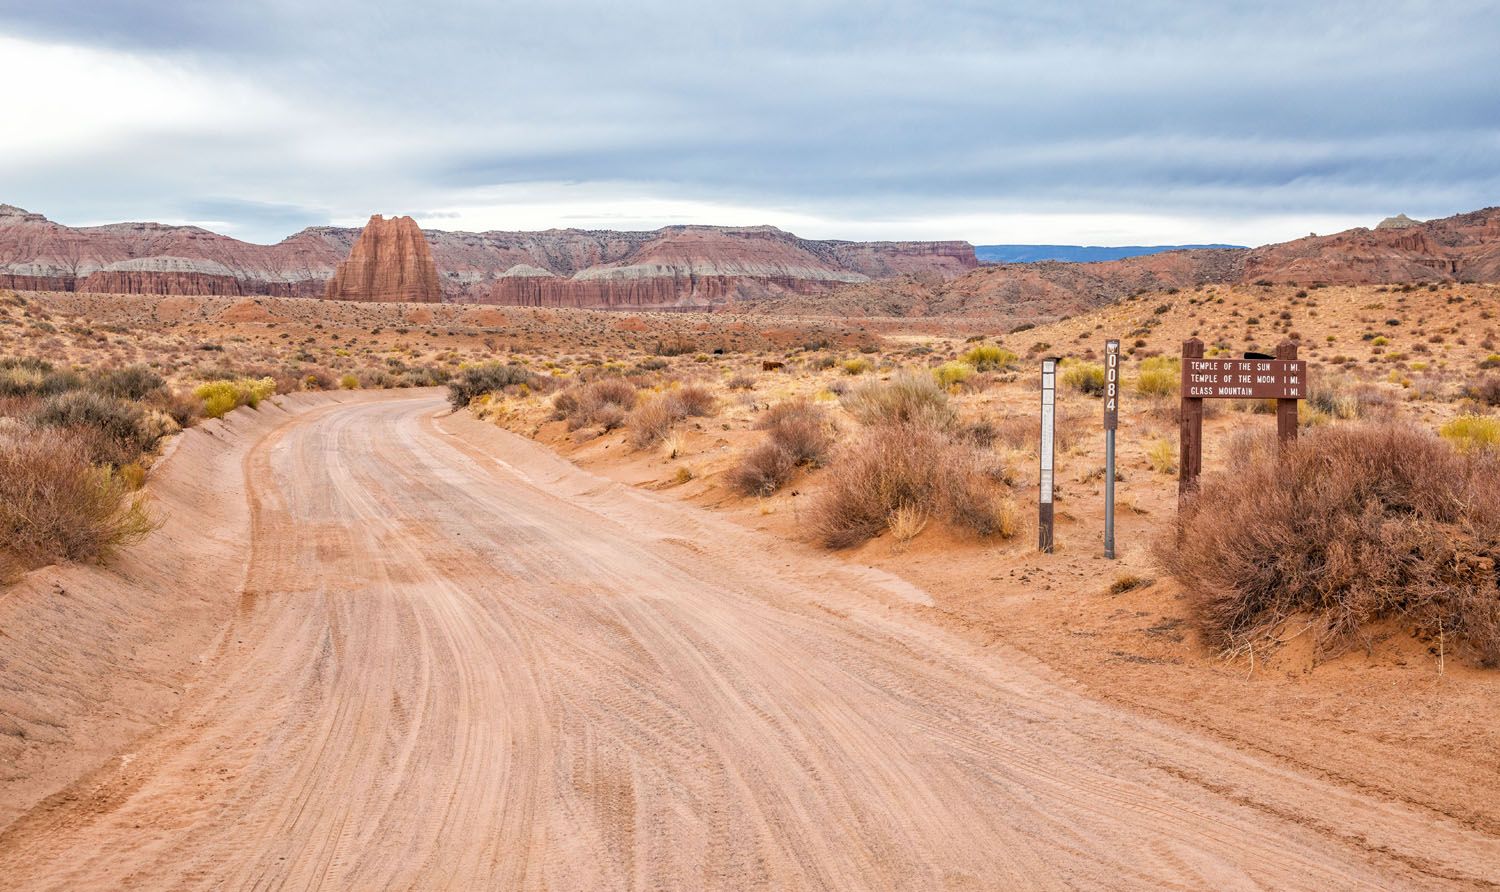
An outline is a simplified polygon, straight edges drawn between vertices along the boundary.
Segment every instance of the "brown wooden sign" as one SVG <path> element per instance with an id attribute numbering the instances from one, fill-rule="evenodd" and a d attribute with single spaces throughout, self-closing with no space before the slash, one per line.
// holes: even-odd
<path id="1" fill-rule="evenodd" d="M 1288 341 L 1277 346 L 1275 358 L 1205 359 L 1203 342 L 1195 337 L 1183 342 L 1179 447 L 1179 498 L 1185 498 L 1196 489 L 1202 466 L 1203 399 L 1211 398 L 1275 399 L 1279 443 L 1284 446 L 1296 439 L 1298 420 L 1297 400 L 1308 398 L 1307 363 L 1297 360 L 1297 343 Z"/>
<path id="2" fill-rule="evenodd" d="M 1305 361 L 1274 359 L 1210 359 L 1185 357 L 1182 364 L 1182 394 L 1187 398 L 1302 399 L 1307 398 L 1307 370 Z"/>

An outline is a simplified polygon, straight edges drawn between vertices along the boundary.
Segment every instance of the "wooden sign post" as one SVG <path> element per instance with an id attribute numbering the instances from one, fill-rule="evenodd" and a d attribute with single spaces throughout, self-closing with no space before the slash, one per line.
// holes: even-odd
<path id="1" fill-rule="evenodd" d="M 1105 504 L 1104 527 L 1104 556 L 1108 559 L 1115 559 L 1114 513 L 1115 491 L 1115 443 L 1119 409 L 1119 339 L 1110 339 L 1106 341 L 1105 354 L 1104 424 L 1105 434 Z"/>
<path id="2" fill-rule="evenodd" d="M 1053 552 L 1054 532 L 1054 507 L 1053 503 L 1054 473 L 1055 390 L 1057 360 L 1052 358 L 1042 360 L 1041 415 L 1039 493 L 1039 551 L 1049 554 Z"/>
<path id="3" fill-rule="evenodd" d="M 1203 403 L 1204 398 L 1227 399 L 1274 399 L 1277 404 L 1278 443 L 1284 448 L 1296 439 L 1298 427 L 1298 400 L 1308 398 L 1308 383 L 1306 363 L 1297 359 L 1297 343 L 1285 342 L 1278 346 L 1274 358 L 1248 354 L 1242 359 L 1205 359 L 1203 341 L 1193 338 L 1183 342 L 1182 350 L 1180 430 L 1179 501 L 1196 489 L 1201 470 Z"/>

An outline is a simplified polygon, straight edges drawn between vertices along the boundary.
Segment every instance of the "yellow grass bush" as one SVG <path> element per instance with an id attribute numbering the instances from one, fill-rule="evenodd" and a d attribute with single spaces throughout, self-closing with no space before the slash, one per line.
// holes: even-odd
<path id="1" fill-rule="evenodd" d="M 1067 389 L 1093 396 L 1103 395 L 1105 387 L 1105 370 L 1102 364 L 1080 361 L 1065 361 L 1061 371 L 1061 383 Z"/>
<path id="2" fill-rule="evenodd" d="M 960 357 L 961 361 L 979 371 L 997 371 L 1007 369 L 1016 363 L 1019 358 L 1015 353 L 997 345 L 987 344 L 980 344 L 964 352 Z"/>
<path id="3" fill-rule="evenodd" d="M 1180 357 L 1172 356 L 1149 357 L 1141 362 L 1134 387 L 1138 393 L 1148 396 L 1177 396 L 1180 387 L 1181 371 Z"/>
<path id="4" fill-rule="evenodd" d="M 937 384 L 945 390 L 952 390 L 972 378 L 976 373 L 975 367 L 965 362 L 947 362 L 933 369 L 933 375 Z"/>
<path id="5" fill-rule="evenodd" d="M 1474 414 L 1464 414 L 1446 423 L 1440 429 L 1440 435 L 1460 451 L 1467 452 L 1500 448 L 1500 417 Z"/>
<path id="6" fill-rule="evenodd" d="M 245 378 L 217 380 L 203 383 L 194 389 L 194 393 L 203 403 L 203 415 L 212 418 L 221 418 L 233 410 L 242 406 L 258 408 L 260 402 L 275 393 L 276 383 L 270 376 L 257 379 Z"/>

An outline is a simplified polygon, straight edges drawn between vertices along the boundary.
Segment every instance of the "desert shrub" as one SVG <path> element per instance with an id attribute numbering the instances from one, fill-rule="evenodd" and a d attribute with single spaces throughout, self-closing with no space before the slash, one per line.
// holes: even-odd
<path id="1" fill-rule="evenodd" d="M 726 474 L 729 484 L 743 494 L 764 496 L 774 493 L 789 481 L 798 467 L 818 467 L 826 462 L 833 443 L 830 421 L 825 410 L 805 400 L 790 400 L 778 404 L 767 411 L 756 426 L 768 431 L 767 438 L 745 455 L 741 462 Z"/>
<path id="2" fill-rule="evenodd" d="M 47 397 L 32 415 L 33 423 L 41 427 L 65 429 L 87 447 L 92 461 L 116 465 L 128 463 L 153 446 L 161 432 L 148 426 L 145 412 L 138 406 L 104 394 L 85 390 L 75 390 Z"/>
<path id="3" fill-rule="evenodd" d="M 1008 368 L 1020 359 L 1016 354 L 997 345 L 987 344 L 979 344 L 960 355 L 960 360 L 979 371 L 998 371 Z"/>
<path id="4" fill-rule="evenodd" d="M 359 377 L 352 373 L 346 373 L 339 378 L 339 387 L 346 390 L 359 389 L 361 385 Z"/>
<path id="5" fill-rule="evenodd" d="M 1428 432 L 1397 424 L 1322 426 L 1280 452 L 1265 445 L 1247 450 L 1233 470 L 1202 477 L 1200 494 L 1184 505 L 1174 527 L 1156 543 L 1156 559 L 1181 583 L 1199 625 L 1211 645 L 1231 650 L 1254 646 L 1295 615 L 1314 621 L 1320 650 L 1339 650 L 1358 638 L 1371 622 L 1394 618 L 1418 634 L 1468 648 L 1483 665 L 1500 664 L 1500 477 L 1493 454 L 1462 455 Z"/>
<path id="6" fill-rule="evenodd" d="M 1139 393 L 1148 396 L 1174 396 L 1178 393 L 1181 375 L 1179 358 L 1174 356 L 1153 356 L 1141 361 L 1134 389 Z"/>
<path id="7" fill-rule="evenodd" d="M 952 424 L 954 415 L 945 392 L 931 377 L 905 373 L 883 382 L 877 381 L 866 382 L 854 388 L 841 398 L 841 405 L 857 420 L 866 425 L 897 424 L 920 422 L 942 427 Z"/>
<path id="8" fill-rule="evenodd" d="M 134 542 L 145 536 L 153 527 L 142 497 L 133 493 L 130 485 L 108 468 L 92 466 L 85 447 L 65 431 L 50 429 L 33 430 L 0 429 L 0 580 L 36 566 L 62 560 L 85 561 L 105 559 L 118 547 Z"/>
<path id="9" fill-rule="evenodd" d="M 873 364 L 867 359 L 863 357 L 856 357 L 840 363 L 844 374 L 853 376 L 863 374 L 873 369 Z"/>
<path id="10" fill-rule="evenodd" d="M 954 361 L 943 364 L 933 369 L 933 376 L 938 386 L 946 390 L 959 386 L 973 377 L 976 373 L 975 367 L 966 363 Z"/>
<path id="11" fill-rule="evenodd" d="M 203 401 L 191 394 L 174 391 L 166 391 L 154 399 L 153 405 L 170 417 L 179 428 L 186 428 L 191 426 L 203 416 Z"/>
<path id="12" fill-rule="evenodd" d="M 667 368 L 671 365 L 665 359 L 653 356 L 644 359 L 637 363 L 636 368 L 642 371 L 659 371 Z"/>
<path id="13" fill-rule="evenodd" d="M 89 384 L 91 388 L 103 394 L 122 399 L 140 401 L 165 389 L 165 382 L 162 377 L 144 365 L 137 364 L 125 367 L 98 372 Z"/>
<path id="14" fill-rule="evenodd" d="M 746 374 L 737 374 L 729 379 L 726 383 L 726 387 L 731 390 L 738 390 L 745 391 L 754 389 L 757 382 L 754 377 Z"/>
<path id="15" fill-rule="evenodd" d="M 610 431 L 623 424 L 627 413 L 635 406 L 637 399 L 636 387 L 621 378 L 602 378 L 564 390 L 556 396 L 553 403 L 555 417 L 568 420 L 568 430 L 577 430 L 583 427 L 596 425 Z"/>
<path id="16" fill-rule="evenodd" d="M 1091 396 L 1103 395 L 1105 388 L 1105 369 L 1101 364 L 1086 362 L 1068 362 L 1062 367 L 1061 382 L 1065 388 Z"/>
<path id="17" fill-rule="evenodd" d="M 666 437 L 673 425 L 687 417 L 683 404 L 675 398 L 677 394 L 668 392 L 656 395 L 641 403 L 626 416 L 625 424 L 629 430 L 631 445 L 638 449 L 648 448 Z"/>
<path id="18" fill-rule="evenodd" d="M 994 483 L 995 475 L 979 452 L 929 423 L 888 424 L 868 430 L 836 459 L 828 470 L 828 484 L 812 508 L 812 527 L 819 541 L 830 549 L 856 546 L 881 533 L 899 516 L 919 512 L 924 516 L 941 518 L 980 535 L 1013 536 L 1018 529 L 1018 515 L 1011 497 Z"/>
<path id="19" fill-rule="evenodd" d="M 408 387 L 423 387 L 438 386 L 446 384 L 451 380 L 452 374 L 447 368 L 431 365 L 424 365 L 405 368 L 401 372 L 402 382 L 401 386 Z M 534 376 L 525 383 L 531 387 L 535 380 Z"/>
<path id="20" fill-rule="evenodd" d="M 203 415 L 212 418 L 221 418 L 234 409 L 245 405 L 255 410 L 261 401 L 275 394 L 276 381 L 271 377 L 252 378 L 225 379 L 207 382 L 196 387 L 193 393 L 203 401 Z"/>
<path id="21" fill-rule="evenodd" d="M 449 392 L 448 400 L 454 411 L 466 407 L 475 399 L 486 394 L 501 391 L 508 387 L 529 384 L 534 378 L 534 374 L 521 365 L 494 362 L 463 367 L 447 383 Z"/>
<path id="22" fill-rule="evenodd" d="M 693 353 L 697 351 L 697 345 L 690 340 L 680 337 L 670 337 L 657 340 L 652 348 L 652 353 L 658 356 L 679 356 Z"/>
<path id="23" fill-rule="evenodd" d="M 730 486 L 742 494 L 750 496 L 767 496 L 777 491 L 790 480 L 797 466 L 796 458 L 768 438 L 756 446 L 743 456 L 739 463 L 726 473 L 726 480 Z"/>
<path id="24" fill-rule="evenodd" d="M 1462 396 L 1488 406 L 1500 406 L 1500 376 L 1490 375 L 1468 383 L 1462 389 Z"/>
<path id="25" fill-rule="evenodd" d="M 1464 414 L 1444 424 L 1440 429 L 1440 435 L 1457 449 L 1463 452 L 1470 452 L 1500 448 L 1500 417 L 1472 414 Z"/>
<path id="26" fill-rule="evenodd" d="M 676 404 L 684 417 L 712 417 L 718 410 L 718 400 L 706 386 L 689 384 L 669 392 L 669 396 Z"/>
<path id="27" fill-rule="evenodd" d="M 56 369 L 50 362 L 30 357 L 2 357 L 0 361 L 0 397 L 41 397 L 54 395 L 78 388 L 83 384 L 74 371 Z"/>
<path id="28" fill-rule="evenodd" d="M 1331 418 L 1343 420 L 1352 420 L 1362 416 L 1362 407 L 1360 399 L 1356 393 L 1344 387 L 1341 381 L 1325 376 L 1319 376 L 1311 388 L 1306 404 L 1315 410 Z M 1271 409 L 1274 411 L 1274 401 Z"/>

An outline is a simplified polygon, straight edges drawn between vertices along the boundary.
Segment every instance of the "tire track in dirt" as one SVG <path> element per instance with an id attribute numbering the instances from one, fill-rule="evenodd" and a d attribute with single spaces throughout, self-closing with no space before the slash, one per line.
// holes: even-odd
<path id="1" fill-rule="evenodd" d="M 1500 873 L 1500 839 L 1083 696 L 1029 659 L 1001 647 L 979 648 L 917 618 L 900 581 L 781 545 L 723 520 L 594 478 L 519 438 L 463 417 L 435 419 L 441 402 L 424 398 L 345 405 L 297 418 L 260 444 L 247 462 L 254 498 L 254 548 L 245 603 L 214 666 L 172 724 L 142 742 L 118 776 L 93 781 L 119 793 L 98 809 L 53 807 L 20 820 L 0 844 L 0 887 L 314 889 L 497 888 L 1407 888 L 1481 886 Z"/>

